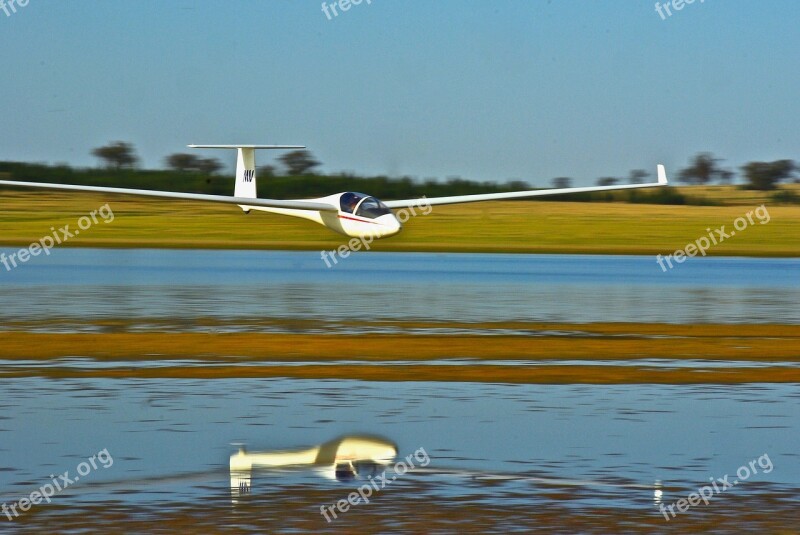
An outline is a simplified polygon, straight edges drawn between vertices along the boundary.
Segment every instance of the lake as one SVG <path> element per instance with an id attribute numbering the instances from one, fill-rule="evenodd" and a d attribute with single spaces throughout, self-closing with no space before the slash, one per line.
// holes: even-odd
<path id="1" fill-rule="evenodd" d="M 124 520 L 128 531 L 182 530 L 189 526 L 214 532 L 395 531 L 453 532 L 460 521 L 479 531 L 650 532 L 676 529 L 726 532 L 799 526 L 800 387 L 795 383 L 701 384 L 516 384 L 463 382 L 264 378 L 212 379 L 54 378 L 43 374 L 3 379 L 0 394 L 0 503 L 14 504 L 65 473 L 87 473 L 51 499 L 0 525 L 9 530 L 107 531 Z M 394 328 L 392 322 L 462 322 L 464 332 L 480 332 L 486 322 L 646 322 L 676 324 L 800 324 L 800 259 L 694 258 L 664 274 L 652 257 L 359 253 L 328 269 L 315 252 L 274 252 L 61 249 L 7 272 L 0 267 L 0 329 L 67 333 L 122 319 L 126 330 L 192 332 L 210 318 L 219 332 L 262 331 L 365 334 Z M 243 443 L 249 452 L 286 452 L 358 435 L 394 444 L 398 457 L 387 466 L 392 482 L 329 523 L 319 511 L 375 480 L 368 470 L 338 478 L 333 463 L 254 468 L 245 488 L 234 484 L 228 461 Z M 664 509 L 728 475 L 737 484 L 667 520 Z M 395 463 L 423 449 L 429 462 L 400 474 Z M 110 366 L 70 354 L 63 366 Z M 21 363 L 3 359 L 0 370 L 12 370 Z M 24 366 L 48 368 L 49 363 L 31 361 Z"/>

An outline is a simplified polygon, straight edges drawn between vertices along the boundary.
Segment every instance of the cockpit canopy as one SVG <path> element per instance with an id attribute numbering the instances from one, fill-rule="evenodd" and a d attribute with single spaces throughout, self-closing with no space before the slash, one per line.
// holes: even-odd
<path id="1" fill-rule="evenodd" d="M 343 212 L 370 219 L 374 219 L 387 214 L 391 214 L 391 210 L 378 199 L 362 193 L 354 192 L 348 192 L 341 195 L 340 200 L 341 211 Z"/>

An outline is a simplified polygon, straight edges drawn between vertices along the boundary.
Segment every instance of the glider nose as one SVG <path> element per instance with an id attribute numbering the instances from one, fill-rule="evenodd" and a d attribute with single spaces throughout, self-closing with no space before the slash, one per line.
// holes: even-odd
<path id="1" fill-rule="evenodd" d="M 380 224 L 383 228 L 382 232 L 382 236 L 385 237 L 392 236 L 398 233 L 402 230 L 402 225 L 398 219 L 396 218 L 394 214 L 386 214 L 381 216 L 376 219 L 376 222 Z"/>

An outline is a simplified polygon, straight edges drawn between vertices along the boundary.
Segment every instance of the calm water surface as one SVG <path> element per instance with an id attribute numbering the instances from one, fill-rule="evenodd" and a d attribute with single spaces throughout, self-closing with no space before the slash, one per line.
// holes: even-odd
<path id="1" fill-rule="evenodd" d="M 653 257 L 561 255 L 493 255 L 385 253 L 356 254 L 329 269 L 317 253 L 268 251 L 55 250 L 50 258 L 39 257 L 11 272 L 0 271 L 0 298 L 15 305 L 0 310 L 0 320 L 52 317 L 104 318 L 222 317 L 227 318 L 270 317 L 334 320 L 343 319 L 416 319 L 478 322 L 512 320 L 571 322 L 620 321 L 682 323 L 800 323 L 800 259 L 694 258 L 664 274 Z"/>
<path id="2" fill-rule="evenodd" d="M 276 532 L 368 529 L 456 531 L 447 519 L 467 521 L 482 532 L 563 528 L 565 532 L 621 529 L 656 531 L 701 526 L 705 518 L 739 518 L 737 525 L 716 524 L 718 531 L 800 525 L 797 498 L 800 487 L 800 389 L 797 384 L 697 385 L 522 385 L 417 382 L 397 383 L 322 380 L 256 379 L 192 380 L 66 379 L 34 377 L 1 380 L 0 398 L 0 501 L 11 505 L 34 490 L 106 448 L 114 464 L 96 468 L 55 499 L 10 522 L 0 515 L 0 530 L 105 531 L 122 519 L 144 531 L 189 529 Z M 123 250 L 58 250 L 48 259 L 36 259 L 12 272 L 0 272 L 0 325 L 27 320 L 62 324 L 120 318 L 136 322 L 174 320 L 176 329 L 193 318 L 318 320 L 322 323 L 359 320 L 431 320 L 475 323 L 508 320 L 567 322 L 642 321 L 677 323 L 800 323 L 799 260 L 695 259 L 665 274 L 651 257 L 404 254 L 359 254 L 328 270 L 317 253 Z M 251 452 L 307 448 L 345 435 L 376 435 L 396 444 L 399 459 L 424 447 L 431 463 L 401 476 L 368 505 L 362 504 L 329 525 L 319 514 L 319 506 L 344 498 L 367 480 L 336 480 L 330 466 L 254 471 L 248 496 L 232 495 L 228 458 L 242 442 Z M 770 461 L 732 489 L 668 523 L 659 509 L 722 477 L 759 458 Z"/>

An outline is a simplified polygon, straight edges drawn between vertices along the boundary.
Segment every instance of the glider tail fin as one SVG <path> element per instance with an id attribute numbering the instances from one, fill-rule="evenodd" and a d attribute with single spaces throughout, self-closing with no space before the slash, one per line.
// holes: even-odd
<path id="1" fill-rule="evenodd" d="M 668 180 L 665 168 L 665 166 L 660 163 L 657 167 L 658 184 L 665 186 L 668 185 Z"/>
<path id="2" fill-rule="evenodd" d="M 257 198 L 255 156 L 255 149 L 276 149 L 280 150 L 297 149 L 302 149 L 306 147 L 295 145 L 187 145 L 191 148 L 237 149 L 237 160 L 235 182 L 234 196 L 238 198 L 244 198 L 253 199 Z M 240 206 L 247 214 L 251 210 L 248 206 Z"/>
<path id="3" fill-rule="evenodd" d="M 255 160 L 255 150 L 252 148 L 245 148 L 239 147 L 237 150 L 237 159 L 234 196 L 240 198 L 257 198 Z M 249 209 L 242 207 L 245 212 L 249 212 Z"/>

